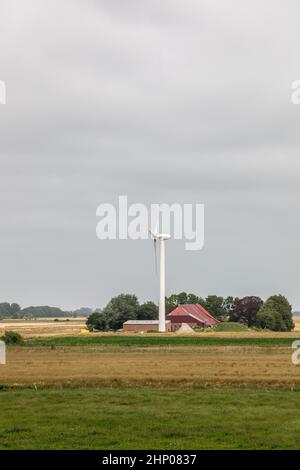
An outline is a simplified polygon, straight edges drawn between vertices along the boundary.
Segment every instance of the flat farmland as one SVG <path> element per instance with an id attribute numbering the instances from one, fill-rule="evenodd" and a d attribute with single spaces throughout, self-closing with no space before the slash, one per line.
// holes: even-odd
<path id="1" fill-rule="evenodd" d="M 7 365 L 0 365 L 0 449 L 240 449 L 299 449 L 300 411 L 300 367 L 291 363 L 292 343 L 298 334 L 248 333 L 199 334 L 190 336 L 162 335 L 136 335 L 110 334 L 30 336 L 23 346 L 7 346 Z"/>
<path id="2" fill-rule="evenodd" d="M 40 319 L 23 321 L 25 320 L 8 320 L 0 321 L 0 334 L 5 331 L 12 330 L 21 334 L 25 339 L 50 337 L 69 336 L 73 336 L 80 335 L 81 329 L 85 328 L 86 319 L 83 318 L 73 319 L 59 319 L 59 321 L 54 321 L 54 319 Z"/>
<path id="3" fill-rule="evenodd" d="M 244 387 L 248 386 L 263 387 L 286 387 L 291 388 L 300 387 L 300 368 L 292 364 L 291 359 L 292 349 L 287 347 L 241 347 L 237 346 L 199 347 L 162 347 L 132 348 L 117 346 L 88 345 L 83 347 L 79 346 L 52 346 L 8 347 L 6 365 L 0 367 L 0 382 L 1 386 L 22 387 L 26 386 L 38 388 L 57 386 L 64 387 L 114 385 L 125 386 L 129 385 L 180 386 L 220 387 L 227 386 Z"/>
<path id="4" fill-rule="evenodd" d="M 86 328 L 86 318 L 61 318 L 56 321 L 52 318 L 47 318 L 32 320 L 4 320 L 0 321 L 0 336 L 4 331 L 11 330 L 18 332 L 26 339 L 43 338 L 76 337 L 82 336 L 81 330 Z M 275 333 L 271 332 L 249 331 L 242 332 L 199 332 L 194 334 L 193 337 L 229 338 L 273 338 Z M 293 332 L 287 333 L 276 333 L 275 338 L 300 338 L 300 318 L 294 318 L 295 328 Z M 117 336 L 136 337 L 158 336 L 154 334 L 143 334 L 137 333 L 133 335 L 130 333 L 122 333 Z M 93 333 L 92 337 L 111 336 L 116 336 L 114 333 Z M 177 337 L 177 335 L 168 333 L 167 335 L 160 334 L 159 337 Z"/>

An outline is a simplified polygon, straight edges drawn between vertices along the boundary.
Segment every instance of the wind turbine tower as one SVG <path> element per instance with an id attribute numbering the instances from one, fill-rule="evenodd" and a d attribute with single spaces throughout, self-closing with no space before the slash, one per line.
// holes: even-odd
<path id="1" fill-rule="evenodd" d="M 155 262 L 156 260 L 156 244 L 159 240 L 159 264 L 160 268 L 159 273 L 160 281 L 159 279 L 160 284 L 159 303 L 159 332 L 165 332 L 166 328 L 165 309 L 165 241 L 170 239 L 172 237 L 168 234 L 164 234 L 154 233 L 150 231 L 150 233 L 154 240 L 155 254 Z"/>

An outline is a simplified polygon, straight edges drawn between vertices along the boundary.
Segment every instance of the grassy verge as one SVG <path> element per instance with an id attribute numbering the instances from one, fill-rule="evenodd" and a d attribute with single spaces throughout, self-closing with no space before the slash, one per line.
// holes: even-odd
<path id="1" fill-rule="evenodd" d="M 275 347 L 286 346 L 290 347 L 294 338 L 288 337 L 242 337 L 225 337 L 193 336 L 189 337 L 173 336 L 100 336 L 91 336 L 73 337 L 59 337 L 27 340 L 25 344 L 27 346 L 83 346 L 88 345 L 111 346 L 134 347 L 144 348 L 151 347 L 182 346 L 246 346 Z"/>
<path id="2" fill-rule="evenodd" d="M 214 326 L 213 331 L 218 332 L 240 332 L 251 331 L 243 324 L 235 322 L 222 322 Z"/>
<path id="3" fill-rule="evenodd" d="M 298 449 L 300 444 L 300 392 L 284 390 L 230 389 L 188 389 L 139 387 L 141 388 L 102 388 L 50 390 L 35 391 L 31 390 L 0 392 L 1 421 L 0 432 L 0 449 L 7 449 Z"/>

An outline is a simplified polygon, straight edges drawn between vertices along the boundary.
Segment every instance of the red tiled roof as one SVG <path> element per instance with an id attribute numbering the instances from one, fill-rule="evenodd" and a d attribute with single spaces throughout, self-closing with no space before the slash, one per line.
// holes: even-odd
<path id="1" fill-rule="evenodd" d="M 174 320 L 174 317 L 179 316 L 187 315 L 193 318 L 198 320 L 208 326 L 212 326 L 220 322 L 212 316 L 204 307 L 199 304 L 183 304 L 180 305 L 167 315 L 167 319 Z"/>

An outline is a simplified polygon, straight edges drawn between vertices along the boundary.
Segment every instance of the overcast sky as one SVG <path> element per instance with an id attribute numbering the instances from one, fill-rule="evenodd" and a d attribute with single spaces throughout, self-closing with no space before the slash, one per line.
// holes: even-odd
<path id="1" fill-rule="evenodd" d="M 131 202 L 204 203 L 206 209 L 205 248 L 197 252 L 184 251 L 184 242 L 171 240 L 167 246 L 167 292 L 189 291 L 202 295 L 258 295 L 264 298 L 275 293 L 285 294 L 296 309 L 300 309 L 299 269 L 300 255 L 300 146 L 300 106 L 291 105 L 291 83 L 300 77 L 299 49 L 300 37 L 298 0 L 205 0 L 0 0 L 0 79 L 7 83 L 7 105 L 0 105 L 0 261 L 0 301 L 18 302 L 23 306 L 48 304 L 66 308 L 103 306 L 113 295 L 123 292 L 137 293 L 141 300 L 158 300 L 157 280 L 154 269 L 152 243 L 148 241 L 101 241 L 96 238 L 96 207 L 103 202 L 115 203 L 119 195 L 126 194 Z"/>

